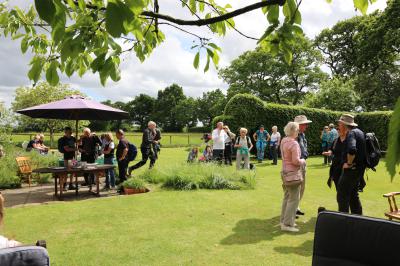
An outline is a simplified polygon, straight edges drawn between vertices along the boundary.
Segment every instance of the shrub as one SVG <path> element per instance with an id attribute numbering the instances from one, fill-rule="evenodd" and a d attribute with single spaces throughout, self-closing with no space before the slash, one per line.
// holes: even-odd
<path id="1" fill-rule="evenodd" d="M 45 156 L 35 152 L 25 152 L 20 148 L 10 144 L 8 145 L 3 145 L 5 150 L 5 157 L 0 159 L 0 188 L 3 189 L 13 188 L 17 188 L 21 186 L 20 178 L 17 174 L 18 168 L 15 158 L 19 156 L 25 156 L 30 157 L 33 164 L 38 167 L 56 166 L 58 164 L 58 160 L 57 156 L 50 154 Z M 46 183 L 51 178 L 51 174 L 41 174 L 40 177 L 39 183 Z"/>
<path id="2" fill-rule="evenodd" d="M 265 125 L 266 129 L 270 132 L 272 126 L 276 125 L 283 138 L 283 129 L 287 122 L 293 121 L 294 117 L 302 114 L 307 116 L 307 118 L 313 121 L 307 130 L 306 135 L 308 142 L 309 153 L 313 155 L 321 153 L 321 144 L 320 135 L 323 127 L 338 120 L 342 112 L 338 112 L 320 109 L 274 104 L 265 103 L 255 96 L 247 94 L 238 94 L 230 99 L 226 106 L 224 115 L 220 116 L 214 118 L 213 122 L 222 121 L 230 126 L 231 130 L 235 133 L 236 129 L 242 127 L 246 127 L 249 131 L 250 136 L 257 130 L 260 124 Z M 381 144 L 381 149 L 386 149 L 387 145 L 387 133 L 389 121 L 392 112 L 376 112 L 372 113 L 362 113 L 356 115 L 356 121 L 364 132 L 375 132 Z"/>
<path id="3" fill-rule="evenodd" d="M 152 169 L 145 171 L 142 175 L 138 176 L 150 183 L 158 184 L 162 184 L 162 187 L 171 189 L 182 190 L 209 189 L 251 189 L 255 187 L 255 176 L 254 172 L 246 171 L 237 171 L 231 167 L 225 167 L 210 163 L 204 164 L 206 163 L 182 163 L 180 164 L 171 165 L 161 170 Z"/>
<path id="4" fill-rule="evenodd" d="M 122 185 L 124 188 L 137 189 L 146 189 L 145 184 L 143 180 L 138 178 L 130 178 L 126 180 L 122 183 Z"/>

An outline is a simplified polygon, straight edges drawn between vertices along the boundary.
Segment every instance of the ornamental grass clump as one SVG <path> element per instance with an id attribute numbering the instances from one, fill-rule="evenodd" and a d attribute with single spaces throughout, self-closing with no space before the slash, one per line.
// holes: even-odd
<path id="1" fill-rule="evenodd" d="M 247 189 L 253 189 L 255 186 L 255 171 L 250 171 L 244 170 L 238 171 L 234 168 L 229 166 L 219 165 L 211 163 L 181 163 L 177 164 L 172 164 L 161 169 L 153 169 L 145 171 L 140 177 L 149 183 L 157 184 L 161 184 L 161 187 L 169 189 L 184 190 L 207 189 L 228 189 L 232 190 Z"/>

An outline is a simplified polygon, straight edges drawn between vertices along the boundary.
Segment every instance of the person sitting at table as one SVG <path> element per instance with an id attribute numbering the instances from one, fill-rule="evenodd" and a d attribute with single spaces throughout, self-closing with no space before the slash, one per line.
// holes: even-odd
<path id="1" fill-rule="evenodd" d="M 47 147 L 43 145 L 43 140 L 42 138 L 42 143 L 40 139 L 42 134 L 36 134 L 34 138 L 31 140 L 29 142 L 26 148 L 26 151 L 30 152 L 30 151 L 34 150 L 40 153 L 41 154 L 47 154 L 48 149 Z"/>
<path id="2" fill-rule="evenodd" d="M 80 139 L 79 151 L 81 152 L 81 161 L 84 162 L 91 163 L 95 163 L 96 158 L 97 154 L 97 145 L 102 145 L 100 138 L 94 133 L 91 133 L 91 131 L 88 127 L 83 129 L 83 134 Z M 94 184 L 94 174 L 90 174 L 86 173 L 84 175 L 85 183 L 81 185 L 85 186 Z"/>
<path id="3" fill-rule="evenodd" d="M 73 159 L 75 156 L 76 147 L 75 146 L 76 142 L 76 138 L 72 135 L 72 129 L 69 127 L 65 127 L 64 132 L 64 136 L 59 139 L 58 142 L 58 148 L 59 152 L 63 154 L 64 160 L 64 166 L 68 168 L 69 161 Z M 72 190 L 76 189 L 74 185 L 73 184 L 73 174 L 70 174 L 70 183 L 68 189 Z M 64 190 L 66 190 L 66 180 L 64 180 Z"/>
<path id="4" fill-rule="evenodd" d="M 4 248 L 8 248 L 20 246 L 23 244 L 19 242 L 5 237 L 0 235 L 0 249 Z M 0 191 L 0 225 L 3 224 L 4 212 L 4 199 Z"/>
<path id="5" fill-rule="evenodd" d="M 113 140 L 113 136 L 111 132 L 110 132 L 106 134 L 103 134 L 102 143 L 102 152 L 104 155 L 104 164 L 109 164 L 113 165 L 114 161 L 114 155 L 115 145 Z M 115 189 L 115 173 L 113 168 L 105 170 L 105 180 L 106 184 L 105 185 L 104 190 Z"/>

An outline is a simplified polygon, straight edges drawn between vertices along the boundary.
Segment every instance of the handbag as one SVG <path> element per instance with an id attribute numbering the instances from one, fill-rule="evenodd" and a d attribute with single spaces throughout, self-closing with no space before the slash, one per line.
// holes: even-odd
<path id="1" fill-rule="evenodd" d="M 300 170 L 296 171 L 289 171 L 287 172 L 281 171 L 281 175 L 283 183 L 286 186 L 295 186 L 300 184 L 303 182 L 302 171 Z"/>

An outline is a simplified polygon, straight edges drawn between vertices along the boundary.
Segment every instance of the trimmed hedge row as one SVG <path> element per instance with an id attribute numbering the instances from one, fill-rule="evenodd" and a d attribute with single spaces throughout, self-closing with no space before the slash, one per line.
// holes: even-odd
<path id="1" fill-rule="evenodd" d="M 306 115 L 308 119 L 313 121 L 307 130 L 306 134 L 309 145 L 309 150 L 310 154 L 321 154 L 321 144 L 320 135 L 323 127 L 331 123 L 335 123 L 342 113 L 338 112 L 320 109 L 302 107 L 274 104 L 267 104 L 255 96 L 247 94 L 238 94 L 231 98 L 225 108 L 224 115 L 220 116 L 214 118 L 213 122 L 214 126 L 218 121 L 222 121 L 228 125 L 234 133 L 241 127 L 245 127 L 249 130 L 251 135 L 256 131 L 260 124 L 263 124 L 270 133 L 272 126 L 276 125 L 283 136 L 283 129 L 288 121 L 293 121 L 294 117 L 298 115 Z M 376 112 L 372 113 L 362 113 L 356 115 L 356 122 L 363 131 L 368 132 L 375 132 L 380 142 L 382 150 L 386 150 L 387 144 L 388 125 L 391 116 L 391 112 Z"/>

